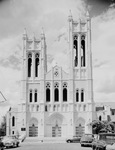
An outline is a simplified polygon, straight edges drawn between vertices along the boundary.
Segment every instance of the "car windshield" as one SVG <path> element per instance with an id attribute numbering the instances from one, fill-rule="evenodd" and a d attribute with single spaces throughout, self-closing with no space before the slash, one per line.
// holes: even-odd
<path id="1" fill-rule="evenodd" d="M 3 140 L 11 139 L 11 137 L 4 137 Z"/>
<path id="2" fill-rule="evenodd" d="M 93 135 L 91 134 L 85 134 L 85 137 L 91 137 L 92 139 Z"/>
<path id="3" fill-rule="evenodd" d="M 99 136 L 99 140 L 103 140 L 107 142 L 108 143 L 109 142 L 110 143 L 114 143 L 115 141 L 115 134 L 100 134 Z"/>

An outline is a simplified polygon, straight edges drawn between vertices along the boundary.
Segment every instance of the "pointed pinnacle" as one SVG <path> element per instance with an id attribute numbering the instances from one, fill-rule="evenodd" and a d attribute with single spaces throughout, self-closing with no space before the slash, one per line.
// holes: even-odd
<path id="1" fill-rule="evenodd" d="M 44 35 L 45 35 L 44 32 L 44 28 L 42 26 L 42 30 L 41 34 Z"/>
<path id="2" fill-rule="evenodd" d="M 89 11 L 87 9 L 86 16 L 89 17 Z"/>
<path id="3" fill-rule="evenodd" d="M 72 21 L 72 16 L 71 9 L 69 12 L 68 21 Z"/>
<path id="4" fill-rule="evenodd" d="M 72 17 L 72 14 L 70 9 L 69 12 L 69 17 Z"/>
<path id="5" fill-rule="evenodd" d="M 25 27 L 24 30 L 24 34 L 27 35 L 27 32 Z"/>

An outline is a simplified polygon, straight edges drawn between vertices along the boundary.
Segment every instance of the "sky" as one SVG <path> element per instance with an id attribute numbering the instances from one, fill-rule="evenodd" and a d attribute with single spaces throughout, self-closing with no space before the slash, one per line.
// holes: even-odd
<path id="1" fill-rule="evenodd" d="M 74 20 L 81 18 L 85 15 L 88 9 L 91 18 L 92 30 L 92 44 L 93 66 L 93 80 L 94 102 L 111 102 L 115 101 L 115 1 L 113 0 L 50 0 L 0 0 L 0 90 L 4 96 L 7 101 L 0 103 L 0 114 L 3 115 L 8 110 L 10 106 L 13 106 L 20 102 L 20 87 L 21 73 L 22 51 L 22 35 L 25 27 L 28 35 L 30 38 L 34 35 L 38 38 L 40 38 L 41 30 L 43 26 L 45 32 L 47 45 L 48 63 L 48 69 L 57 62 L 64 70 L 68 70 L 67 61 L 67 52 L 68 54 L 67 39 L 68 35 L 67 34 L 69 10 L 71 10 L 72 14 Z"/>

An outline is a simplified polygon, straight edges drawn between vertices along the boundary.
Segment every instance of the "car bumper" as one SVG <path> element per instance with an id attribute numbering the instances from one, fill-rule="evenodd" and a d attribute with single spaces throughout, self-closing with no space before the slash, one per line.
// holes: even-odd
<path id="1" fill-rule="evenodd" d="M 5 147 L 12 147 L 13 145 L 13 143 L 7 143 L 3 145 L 5 145 Z"/>
<path id="2" fill-rule="evenodd" d="M 80 144 L 84 146 L 91 146 L 92 148 L 92 143 L 81 142 Z"/>

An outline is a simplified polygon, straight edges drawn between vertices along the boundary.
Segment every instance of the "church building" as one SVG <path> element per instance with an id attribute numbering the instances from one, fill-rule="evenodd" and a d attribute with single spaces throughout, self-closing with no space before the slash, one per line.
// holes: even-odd
<path id="1" fill-rule="evenodd" d="M 17 135 L 26 134 L 27 137 L 67 137 L 80 135 L 80 136 L 84 133 L 92 133 L 92 127 L 90 126 L 90 122 L 95 119 L 95 110 L 93 96 L 93 89 L 92 66 L 92 62 L 91 39 L 91 20 L 87 11 L 85 19 L 74 20 L 71 14 L 69 15 L 68 20 L 68 50 L 69 70 L 70 71 L 66 72 L 59 66 L 57 64 L 51 68 L 51 70 L 47 71 L 47 53 L 46 38 L 44 32 L 41 34 L 41 38 L 39 40 L 34 37 L 30 39 L 25 30 L 23 37 L 23 56 L 22 69 L 21 92 L 21 103 L 15 108 L 11 108 L 7 113 L 7 135 Z"/>

